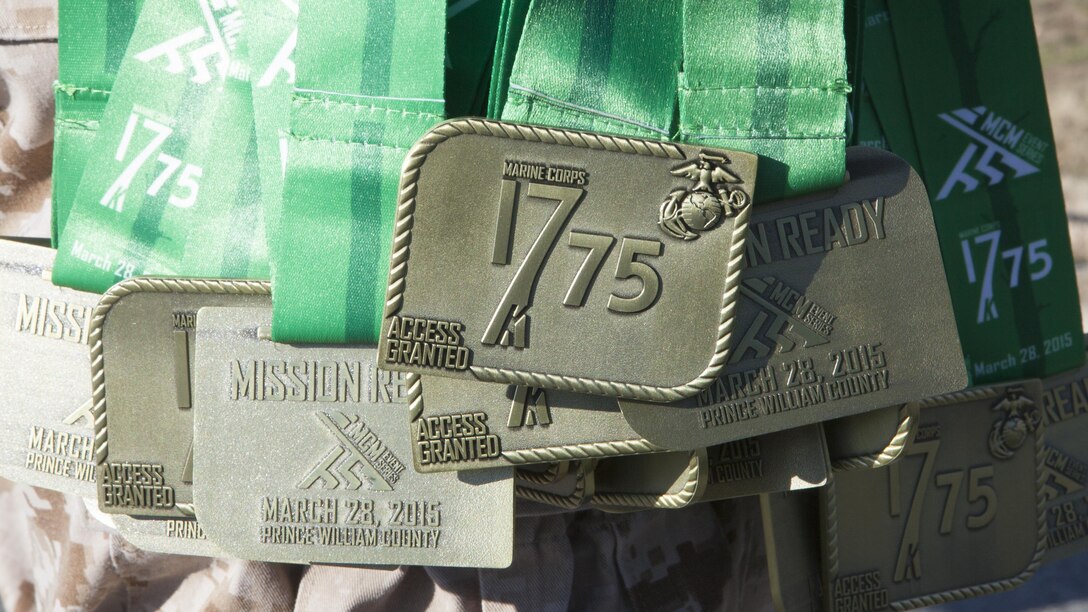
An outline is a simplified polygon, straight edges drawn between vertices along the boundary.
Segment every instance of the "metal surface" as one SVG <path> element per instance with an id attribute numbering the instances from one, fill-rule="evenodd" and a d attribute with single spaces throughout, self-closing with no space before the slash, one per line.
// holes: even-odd
<path id="1" fill-rule="evenodd" d="M 139 519 L 124 515 L 115 514 L 109 515 L 121 536 L 130 543 L 142 550 L 159 553 L 224 558 L 233 557 L 229 553 L 210 540 L 197 519 L 176 518 L 172 519 Z"/>
<path id="2" fill-rule="evenodd" d="M 468 379 L 664 401 L 690 396 L 712 382 L 726 358 L 756 165 L 753 155 L 661 142 L 479 120 L 451 120 L 431 130 L 409 153 L 403 169 L 381 350 L 384 367 Z"/>
<path id="3" fill-rule="evenodd" d="M 699 501 L 710 501 L 764 493 L 808 489 L 825 485 L 830 472 L 827 444 L 822 425 L 811 425 L 708 448 L 706 469 L 708 474 L 706 484 L 700 495 Z"/>
<path id="4" fill-rule="evenodd" d="M 596 492 L 591 501 L 594 506 L 603 509 L 650 508 L 676 508 L 698 502 L 713 501 L 772 492 L 808 489 L 825 485 L 830 471 L 826 442 L 821 425 L 812 425 L 690 452 L 669 452 L 664 454 L 602 459 L 598 462 L 596 472 Z"/>
<path id="5" fill-rule="evenodd" d="M 0 477 L 84 497 L 95 497 L 95 473 L 90 373 L 87 340 L 91 314 L 100 296 L 54 286 L 48 279 L 55 250 L 0 239 L 0 417 Z"/>
<path id="6" fill-rule="evenodd" d="M 137 519 L 126 515 L 101 513 L 96 498 L 84 498 L 83 502 L 88 513 L 101 523 L 116 530 L 129 543 L 145 551 L 168 554 L 190 555 L 221 558 L 230 556 L 208 539 L 196 519 Z"/>
<path id="7" fill-rule="evenodd" d="M 120 283 L 105 294 L 95 311 L 90 332 L 99 508 L 107 514 L 127 514 L 142 518 L 194 518 L 192 503 L 192 468 L 193 410 L 178 392 L 190 384 L 186 375 L 191 373 L 196 313 L 202 306 L 253 306 L 270 304 L 268 283 L 253 281 L 136 278 Z M 188 363 L 177 363 L 181 354 L 189 357 Z M 183 352 L 178 350 L 179 343 L 189 349 Z"/>
<path id="8" fill-rule="evenodd" d="M 818 612 L 822 610 L 821 555 L 819 532 L 819 494 L 815 491 L 800 491 L 791 493 L 773 493 L 760 496 L 763 529 L 767 556 L 772 599 L 778 612 Z"/>
<path id="9" fill-rule="evenodd" d="M 605 510 L 612 508 L 681 508 L 697 502 L 701 491 L 706 485 L 708 474 L 706 468 L 708 452 L 704 449 L 690 452 L 672 452 L 654 455 L 636 455 L 598 460 L 595 472 L 595 490 L 590 500 L 592 506 Z"/>
<path id="10" fill-rule="evenodd" d="M 832 466 L 836 470 L 870 469 L 890 464 L 900 458 L 910 438 L 916 429 L 919 409 L 915 402 L 898 407 L 893 406 L 838 419 L 824 423 Z"/>
<path id="11" fill-rule="evenodd" d="M 982 387 L 921 402 L 920 424 L 902 459 L 884 468 L 836 473 L 821 493 L 825 581 L 824 594 L 829 610 L 844 610 L 918 607 L 1013 588 L 1026 581 L 1038 566 L 1046 549 L 1043 480 L 1043 442 L 1040 381 L 1029 381 L 993 387 Z"/>
<path id="12" fill-rule="evenodd" d="M 851 180 L 838 190 L 756 207 L 746 247 L 747 261 L 727 368 L 720 378 L 700 396 L 669 404 L 619 400 L 628 423 L 650 442 L 671 449 L 704 447 L 907 402 L 963 388 L 967 380 L 929 202 L 922 181 L 901 158 L 873 149 L 851 148 L 846 155 Z"/>
<path id="13" fill-rule="evenodd" d="M 351 564 L 505 567 L 512 561 L 514 485 L 513 467 L 462 473 L 420 474 L 411 468 L 407 392 L 401 375 L 376 369 L 377 349 L 345 346 L 293 346 L 264 340 L 258 330 L 271 324 L 270 308 L 204 308 L 198 313 L 195 386 L 195 499 L 204 528 L 211 539 L 236 557 L 269 561 Z"/>
<path id="14" fill-rule="evenodd" d="M 1046 476 L 1045 491 L 1047 499 L 1047 564 L 1088 550 L 1088 365 L 1077 370 L 1044 380 L 1042 413 L 1046 428 L 1045 472 Z"/>
<path id="15" fill-rule="evenodd" d="M 418 471 L 425 472 L 480 469 L 492 467 L 584 459 L 662 451 L 660 447 L 646 443 L 627 424 L 613 398 L 563 391 L 468 381 L 435 376 L 408 374 L 413 434 L 413 460 Z"/>
<path id="16" fill-rule="evenodd" d="M 591 498 L 595 491 L 595 468 L 598 460 L 588 459 L 569 463 L 567 469 L 558 471 L 549 483 L 531 476 L 533 466 L 518 468 L 517 485 L 515 491 L 518 498 L 532 501 L 550 506 L 566 509 L 573 509 L 581 507 Z"/>

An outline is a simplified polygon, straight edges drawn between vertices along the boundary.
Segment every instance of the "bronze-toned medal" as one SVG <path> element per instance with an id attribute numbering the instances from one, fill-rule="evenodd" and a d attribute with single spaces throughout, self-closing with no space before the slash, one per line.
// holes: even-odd
<path id="1" fill-rule="evenodd" d="M 412 469 L 407 393 L 402 391 L 401 374 L 380 370 L 375 347 L 332 345 L 301 346 L 275 343 L 265 337 L 273 316 L 270 308 L 202 308 L 198 314 L 196 350 L 195 499 L 201 522 L 210 539 L 238 558 L 295 563 L 507 567 L 513 558 L 514 468 L 501 468 L 460 473 L 421 474 Z"/>
<path id="2" fill-rule="evenodd" d="M 106 514 L 126 514 L 142 518 L 194 518 L 195 512 L 192 499 L 193 427 L 192 367 L 195 350 L 194 332 L 198 308 L 206 306 L 257 306 L 270 304 L 268 282 L 252 281 L 166 278 L 136 278 L 120 282 L 104 295 L 95 310 L 90 329 L 93 411 L 94 415 L 99 508 Z"/>
<path id="3" fill-rule="evenodd" d="M 534 465 L 517 468 L 515 493 L 518 498 L 566 510 L 572 510 L 582 507 L 595 493 L 595 468 L 598 460 L 592 459 L 566 463 L 565 467 L 560 464 L 554 464 L 543 471 L 535 470 L 538 466 Z"/>
<path id="4" fill-rule="evenodd" d="M 682 508 L 697 502 L 708 478 L 706 449 L 694 451 L 617 457 L 599 460 L 595 470 L 596 488 L 589 502 L 595 507 L 604 510 L 615 508 L 622 510 L 633 508 Z"/>
<path id="5" fill-rule="evenodd" d="M 903 160 L 887 152 L 859 147 L 846 152 L 850 180 L 837 190 L 760 206 L 755 209 L 746 246 L 747 268 L 743 271 L 737 319 L 727 366 L 716 382 L 696 397 L 667 405 L 621 399 L 620 406 L 631 427 L 652 443 L 671 449 L 704 447 L 904 403 L 964 388 L 967 378 L 929 201 L 920 178 Z"/>
<path id="6" fill-rule="evenodd" d="M 618 510 L 633 508 L 677 508 L 700 502 L 713 501 L 771 492 L 807 489 L 826 485 L 830 470 L 827 446 L 821 425 L 812 425 L 699 450 L 601 459 L 596 468 L 596 492 L 590 503 L 599 509 Z"/>
<path id="7" fill-rule="evenodd" d="M 921 401 L 918 427 L 899 461 L 883 468 L 837 472 L 821 492 L 826 606 L 831 610 L 907 609 L 1013 588 L 1029 578 L 1043 558 L 1046 547 L 1045 501 L 1043 486 L 1043 424 L 1040 381 L 1034 380 L 973 389 Z"/>
<path id="8" fill-rule="evenodd" d="M 587 459 L 663 451 L 660 447 L 645 442 L 627 424 L 613 398 L 556 390 L 468 381 L 429 375 L 407 374 L 408 390 L 410 396 L 414 463 L 419 472 L 429 472 L 482 469 L 492 467 Z"/>
<path id="9" fill-rule="evenodd" d="M 402 176 L 380 353 L 383 367 L 466 379 L 667 402 L 694 394 L 714 381 L 727 356 L 756 168 L 755 155 L 672 143 L 474 119 L 457 119 L 436 126 L 410 150 Z"/>

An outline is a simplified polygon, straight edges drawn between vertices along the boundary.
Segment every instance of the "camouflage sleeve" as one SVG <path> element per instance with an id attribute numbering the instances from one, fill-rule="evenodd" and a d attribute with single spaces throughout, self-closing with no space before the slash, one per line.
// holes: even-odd
<path id="1" fill-rule="evenodd" d="M 50 181 L 53 134 L 53 117 L 54 107 L 53 84 L 57 77 L 57 47 L 56 0 L 0 0 L 0 235 L 14 235 L 48 237 L 50 218 Z"/>

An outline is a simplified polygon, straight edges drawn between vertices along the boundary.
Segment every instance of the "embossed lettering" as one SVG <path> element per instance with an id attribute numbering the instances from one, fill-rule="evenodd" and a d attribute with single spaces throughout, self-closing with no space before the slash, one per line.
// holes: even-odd
<path id="1" fill-rule="evenodd" d="M 72 304 L 39 296 L 30 296 L 20 293 L 16 313 L 15 330 L 45 338 L 60 340 L 86 345 L 91 311 L 91 307 Z"/>
<path id="2" fill-rule="evenodd" d="M 811 211 L 751 224 L 746 244 L 746 265 L 753 268 L 765 264 L 823 253 L 835 249 L 851 247 L 887 238 L 884 223 L 885 201 L 883 197 L 821 209 L 823 212 Z"/>

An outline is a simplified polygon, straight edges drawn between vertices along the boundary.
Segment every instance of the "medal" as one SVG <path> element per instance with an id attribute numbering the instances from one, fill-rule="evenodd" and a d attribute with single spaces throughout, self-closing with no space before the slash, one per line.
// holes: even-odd
<path id="1" fill-rule="evenodd" d="M 750 227 L 735 330 L 725 371 L 700 395 L 670 405 L 620 399 L 620 405 L 630 426 L 652 443 L 672 449 L 704 447 L 907 402 L 964 388 L 967 379 L 928 199 L 919 177 L 898 157 L 873 149 L 853 148 L 846 155 L 851 180 L 837 190 L 757 207 Z"/>
<path id="2" fill-rule="evenodd" d="M 600 459 L 597 465 L 596 475 L 597 492 L 592 500 L 593 506 L 604 509 L 683 507 L 692 503 L 726 499 L 772 492 L 807 489 L 826 485 L 830 469 L 826 442 L 821 425 L 812 425 L 694 451 Z"/>
<path id="3" fill-rule="evenodd" d="M 541 472 L 534 469 L 541 466 L 527 466 L 517 469 L 517 486 L 515 491 L 518 498 L 567 510 L 577 509 L 593 496 L 595 489 L 595 468 L 598 460 L 588 459 L 573 462 L 565 468 L 551 469 Z"/>
<path id="4" fill-rule="evenodd" d="M 269 304 L 269 286 L 266 282 L 217 280 L 138 278 L 119 283 L 105 294 L 95 310 L 90 329 L 92 393 L 94 407 L 99 509 L 106 514 L 126 514 L 141 518 L 193 518 L 193 407 L 191 371 L 195 347 L 196 310 L 207 305 L 254 305 Z"/>
<path id="5" fill-rule="evenodd" d="M 1014 588 L 1029 578 L 1041 562 L 1046 546 L 1045 500 L 1042 485 L 1043 453 L 1041 385 L 1037 380 L 978 388 L 921 401 L 919 425 L 900 460 L 884 468 L 839 472 L 821 492 L 825 604 L 831 610 L 908 608 Z"/>
<path id="6" fill-rule="evenodd" d="M 1046 447 L 1044 452 L 1045 494 L 1047 501 L 1047 547 L 1046 562 L 1050 563 L 1083 551 L 1088 544 L 1088 454 L 1086 443 L 1088 432 L 1088 368 L 1083 368 L 1045 379 L 1041 408 L 1046 434 Z"/>
<path id="7" fill-rule="evenodd" d="M 514 484 L 512 467 L 456 473 L 419 474 L 412 468 L 408 396 L 400 391 L 396 377 L 380 370 L 375 347 L 301 346 L 274 343 L 263 337 L 272 320 L 270 308 L 202 308 L 198 316 L 196 349 L 195 498 L 203 526 L 212 540 L 238 558 L 301 563 L 506 567 L 512 561 Z M 255 435 L 238 435 L 245 430 L 260 431 Z"/>
<path id="8" fill-rule="evenodd" d="M 756 156 L 670 143 L 471 119 L 449 121 L 431 130 L 410 151 L 402 176 L 380 352 L 384 368 L 466 379 L 664 401 L 693 395 L 713 381 L 727 356 L 755 170 Z M 683 347 L 661 358 L 661 347 Z"/>
<path id="9" fill-rule="evenodd" d="M 641 439 L 627 424 L 613 398 L 557 390 L 467 381 L 430 375 L 409 374 L 407 379 L 411 390 L 413 455 L 416 469 L 421 472 L 481 469 L 491 467 L 598 458 L 660 451 L 664 450 Z"/>

